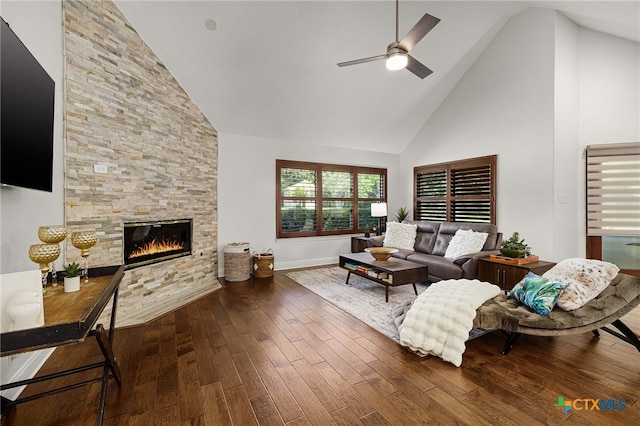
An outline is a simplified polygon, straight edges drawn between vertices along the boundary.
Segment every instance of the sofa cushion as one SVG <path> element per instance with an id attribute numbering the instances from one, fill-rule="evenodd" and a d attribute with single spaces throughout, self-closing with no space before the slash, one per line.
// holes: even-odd
<path id="1" fill-rule="evenodd" d="M 408 250 L 413 250 L 416 238 L 417 229 L 416 225 L 394 222 L 388 222 L 384 239 L 383 244 L 384 247 L 389 247 Z"/>
<path id="2" fill-rule="evenodd" d="M 455 259 L 464 255 L 475 253 L 481 251 L 488 235 L 487 233 L 479 232 L 468 230 L 459 229 L 455 233 L 448 246 L 444 256 L 446 258 Z"/>
<path id="3" fill-rule="evenodd" d="M 483 247 L 482 250 L 497 250 L 496 246 L 498 237 L 497 227 L 493 224 L 479 223 L 447 222 L 443 222 L 440 226 L 432 254 L 443 256 L 445 255 L 449 243 L 458 229 L 471 230 L 478 232 L 486 232 L 488 235 Z"/>
<path id="4" fill-rule="evenodd" d="M 563 260 L 544 273 L 543 276 L 548 279 L 561 282 L 568 284 L 567 288 L 563 291 L 558 300 L 558 306 L 567 311 L 577 309 L 583 306 L 602 292 L 619 272 L 619 268 L 615 264 L 592 259 L 573 258 Z"/>
<path id="5" fill-rule="evenodd" d="M 415 250 L 416 251 L 428 254 L 432 254 L 438 232 L 440 226 L 440 222 L 418 221 L 406 221 L 402 223 L 412 224 L 417 226 L 417 234 L 414 246 Z"/>
<path id="6" fill-rule="evenodd" d="M 458 279 L 463 277 L 463 271 L 461 267 L 450 260 L 440 256 L 416 252 L 406 257 L 407 260 L 413 261 L 427 265 L 428 269 L 428 275 L 442 279 Z"/>

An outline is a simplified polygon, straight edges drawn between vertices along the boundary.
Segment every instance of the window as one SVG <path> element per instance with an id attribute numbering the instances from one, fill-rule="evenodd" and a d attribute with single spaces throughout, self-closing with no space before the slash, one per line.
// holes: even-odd
<path id="1" fill-rule="evenodd" d="M 640 275 L 640 142 L 619 144 L 591 145 L 586 148 L 586 203 L 587 237 L 587 257 L 604 260 L 615 264 L 624 272 Z"/>
<path id="2" fill-rule="evenodd" d="M 496 223 L 496 198 L 495 183 L 497 156 L 496 155 L 446 163 L 414 167 L 414 220 Z"/>
<path id="3" fill-rule="evenodd" d="M 370 214 L 371 203 L 386 201 L 386 187 L 387 173 L 385 169 L 280 160 L 276 160 L 276 174 L 277 238 L 346 234 L 364 231 L 365 226 L 372 226 L 374 221 Z"/>

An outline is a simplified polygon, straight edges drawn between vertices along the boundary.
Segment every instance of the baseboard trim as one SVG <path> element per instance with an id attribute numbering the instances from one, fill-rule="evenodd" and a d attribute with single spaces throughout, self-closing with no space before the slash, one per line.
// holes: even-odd
<path id="1" fill-rule="evenodd" d="M 2 383 L 6 384 L 33 378 L 55 350 L 55 348 L 49 348 L 33 352 L 12 356 L 4 357 L 2 361 Z M 22 386 L 0 392 L 0 395 L 11 400 L 16 400 L 27 386 Z"/>

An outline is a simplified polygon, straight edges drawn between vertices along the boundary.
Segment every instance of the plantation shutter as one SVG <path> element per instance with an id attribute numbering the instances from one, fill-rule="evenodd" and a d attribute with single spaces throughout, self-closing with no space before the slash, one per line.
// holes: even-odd
<path id="1" fill-rule="evenodd" d="M 427 170 L 429 169 L 416 172 L 416 197 L 415 219 L 418 220 L 443 221 L 447 220 L 447 169 L 435 170 Z"/>
<path id="2" fill-rule="evenodd" d="M 495 180 L 496 156 L 489 156 L 448 163 L 415 167 L 414 176 L 415 220 L 495 223 Z"/>
<path id="3" fill-rule="evenodd" d="M 492 186 L 492 164 L 489 162 L 469 165 L 460 167 L 452 166 L 451 175 L 451 193 L 452 197 L 451 210 L 451 220 L 461 222 L 473 222 L 490 223 L 492 218 L 491 216 Z"/>
<path id="4" fill-rule="evenodd" d="M 587 236 L 640 236 L 640 143 L 625 143 L 621 144 L 589 145 L 586 149 L 586 188 Z"/>

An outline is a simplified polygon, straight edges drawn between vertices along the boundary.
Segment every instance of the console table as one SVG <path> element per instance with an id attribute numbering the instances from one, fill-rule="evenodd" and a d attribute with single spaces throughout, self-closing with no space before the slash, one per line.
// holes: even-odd
<path id="1" fill-rule="evenodd" d="M 121 374 L 112 348 L 119 286 L 124 273 L 124 266 L 114 266 L 89 269 L 89 282 L 81 284 L 80 292 L 64 293 L 64 286 L 48 287 L 43 299 L 45 322 L 43 326 L 0 334 L 0 356 L 5 356 L 58 346 L 83 342 L 89 336 L 94 336 L 104 357 L 103 361 L 51 374 L 7 384 L 0 385 L 0 390 L 4 390 L 100 368 L 104 369 L 100 377 L 12 401 L 2 396 L 2 416 L 10 415 L 18 404 L 34 400 L 52 394 L 75 388 L 101 380 L 102 384 L 96 423 L 102 425 L 108 380 L 113 377 L 120 386 Z M 111 317 L 108 334 L 101 324 L 94 325 L 112 296 L 113 297 Z"/>

